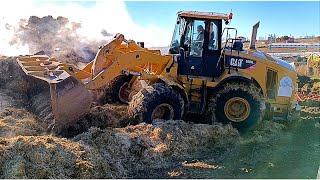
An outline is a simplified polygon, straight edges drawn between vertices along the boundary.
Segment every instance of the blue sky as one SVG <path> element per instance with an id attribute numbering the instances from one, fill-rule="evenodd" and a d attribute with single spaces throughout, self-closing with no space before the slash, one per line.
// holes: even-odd
<path id="1" fill-rule="evenodd" d="M 320 1 L 299 2 L 293 1 L 276 2 L 272 1 L 266 2 L 262 1 L 258 2 L 233 2 L 229 1 L 225 2 L 219 2 L 215 1 L 209 2 L 199 2 L 201 1 L 193 2 L 188 1 L 186 2 L 181 1 L 177 2 L 151 2 L 135 2 L 130 1 L 125 2 L 127 9 L 134 22 L 142 25 L 155 24 L 163 28 L 167 31 L 173 31 L 173 27 L 176 17 L 176 11 L 184 10 L 209 11 L 227 13 L 232 9 L 233 15 L 233 19 L 230 26 L 237 28 L 240 34 L 246 37 L 250 37 L 252 27 L 256 22 L 260 20 L 260 26 L 258 32 L 258 36 L 266 36 L 271 33 L 277 36 L 284 35 L 290 35 L 297 37 L 309 35 L 320 36 Z"/>
<path id="2" fill-rule="evenodd" d="M 146 47 L 158 47 L 169 46 L 176 18 L 176 13 L 181 10 L 190 10 L 229 13 L 231 9 L 234 15 L 230 26 L 238 29 L 239 35 L 250 38 L 252 27 L 256 22 L 260 21 L 260 26 L 258 32 L 258 37 L 266 37 L 270 34 L 276 34 L 276 36 L 291 35 L 297 38 L 311 35 L 320 36 L 320 1 L 267 1 L 229 1 L 224 2 L 214 1 L 161 1 L 131 1 L 111 0 L 85 1 L 81 0 L 77 1 L 45 0 L 27 0 L 19 1 L 19 7 L 17 7 L 17 2 L 13 0 L 11 1 L 3 1 L 0 5 L 0 53 L 14 55 L 22 51 L 27 53 L 28 47 L 23 45 L 15 46 L 11 46 L 10 43 L 15 34 L 13 29 L 17 27 L 21 18 L 26 19 L 32 16 L 37 16 L 41 17 L 51 15 L 54 17 L 62 16 L 66 17 L 72 22 L 81 22 L 81 28 L 76 33 L 91 40 L 106 38 L 101 35 L 102 29 L 112 34 L 120 33 L 124 34 L 127 39 L 133 39 L 138 42 L 143 41 Z M 8 29 L 8 25 L 13 27 Z M 16 10 L 13 14 L 12 9 Z"/>

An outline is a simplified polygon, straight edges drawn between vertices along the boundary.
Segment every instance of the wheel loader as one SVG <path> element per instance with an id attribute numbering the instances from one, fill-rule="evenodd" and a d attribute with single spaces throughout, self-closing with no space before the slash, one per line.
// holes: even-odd
<path id="1" fill-rule="evenodd" d="M 253 26 L 250 47 L 244 50 L 243 43 L 237 37 L 237 30 L 233 28 L 222 28 L 223 23 L 229 24 L 232 19 L 232 13 L 228 14 L 210 12 L 178 11 L 172 40 L 167 54 L 161 54 L 160 50 L 152 50 L 143 47 L 143 43 L 137 43 L 132 40 L 128 40 L 121 34 L 116 34 L 112 40 L 99 49 L 94 59 L 83 68 L 78 68 L 71 64 L 62 63 L 53 57 L 45 55 L 32 55 L 18 57 L 17 61 L 27 75 L 47 81 L 50 86 L 52 108 L 55 120 L 55 129 L 59 130 L 69 127 L 88 111 L 93 102 L 103 99 L 108 99 L 108 103 L 113 102 L 128 103 L 128 113 L 132 119 L 142 122 L 151 123 L 156 119 L 174 120 L 182 119 L 188 114 L 198 114 L 209 124 L 216 122 L 229 123 L 241 130 L 249 129 L 259 122 L 265 116 L 286 118 L 296 107 L 295 98 L 297 74 L 293 68 L 287 63 L 255 49 L 255 40 L 260 21 Z"/>

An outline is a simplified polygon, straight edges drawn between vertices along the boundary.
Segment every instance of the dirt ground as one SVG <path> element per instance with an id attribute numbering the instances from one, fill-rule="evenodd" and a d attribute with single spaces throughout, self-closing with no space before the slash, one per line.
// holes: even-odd
<path id="1" fill-rule="evenodd" d="M 272 178 L 315 178 L 320 161 L 319 153 L 320 145 L 318 139 L 320 130 L 317 124 L 320 116 L 318 107 L 304 107 L 298 121 L 289 125 L 282 122 L 265 121 L 254 131 L 244 134 L 239 134 L 237 130 L 228 125 L 217 124 L 211 125 L 188 123 L 181 120 L 171 121 L 157 121 L 152 124 L 141 123 L 134 126 L 128 126 L 127 107 L 123 105 L 106 105 L 93 107 L 78 123 L 71 127 L 63 134 L 55 136 L 50 133 L 50 126 L 53 122 L 51 110 L 47 100 L 48 94 L 47 85 L 43 82 L 37 81 L 26 76 L 11 57 L 3 57 L 0 61 L 0 161 L 0 178 Z"/>

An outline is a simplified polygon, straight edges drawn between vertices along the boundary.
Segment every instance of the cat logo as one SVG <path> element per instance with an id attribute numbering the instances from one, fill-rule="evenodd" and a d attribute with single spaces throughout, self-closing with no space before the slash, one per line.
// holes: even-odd
<path id="1" fill-rule="evenodd" d="M 230 61 L 230 66 L 242 67 L 242 65 L 243 59 L 239 59 L 231 58 Z"/>

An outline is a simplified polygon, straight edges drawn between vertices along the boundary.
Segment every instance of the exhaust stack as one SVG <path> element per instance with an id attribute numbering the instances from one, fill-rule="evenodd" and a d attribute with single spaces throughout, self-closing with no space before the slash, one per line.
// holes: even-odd
<path id="1" fill-rule="evenodd" d="M 260 21 L 258 22 L 253 26 L 251 40 L 250 41 L 250 45 L 249 49 L 256 49 L 255 44 L 256 42 L 257 30 L 259 27 Z"/>

